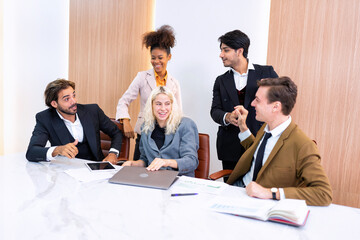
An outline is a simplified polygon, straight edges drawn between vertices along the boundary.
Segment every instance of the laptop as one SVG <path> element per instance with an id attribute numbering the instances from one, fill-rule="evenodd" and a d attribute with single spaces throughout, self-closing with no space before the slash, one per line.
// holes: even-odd
<path id="1" fill-rule="evenodd" d="M 162 189 L 168 189 L 176 179 L 177 175 L 178 175 L 178 171 L 167 170 L 149 171 L 144 167 L 133 167 L 125 166 L 116 173 L 109 181 L 111 183 L 121 184 L 128 185 L 136 186 L 153 188 Z"/>

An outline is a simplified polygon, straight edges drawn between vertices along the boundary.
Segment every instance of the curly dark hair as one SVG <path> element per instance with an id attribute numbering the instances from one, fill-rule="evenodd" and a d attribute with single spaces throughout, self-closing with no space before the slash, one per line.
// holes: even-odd
<path id="1" fill-rule="evenodd" d="M 147 47 L 146 48 L 150 47 L 150 51 L 151 51 L 156 48 L 160 48 L 166 50 L 167 54 L 170 54 L 170 48 L 173 48 L 175 44 L 175 36 L 174 31 L 172 27 L 168 25 L 164 25 L 155 31 L 148 32 L 143 35 L 143 45 Z"/>

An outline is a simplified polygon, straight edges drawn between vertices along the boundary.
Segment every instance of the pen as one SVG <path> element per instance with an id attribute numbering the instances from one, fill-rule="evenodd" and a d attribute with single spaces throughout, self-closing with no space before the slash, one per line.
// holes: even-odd
<path id="1" fill-rule="evenodd" d="M 170 195 L 172 196 L 170 197 L 181 196 L 185 196 L 196 195 L 199 193 L 174 193 Z"/>

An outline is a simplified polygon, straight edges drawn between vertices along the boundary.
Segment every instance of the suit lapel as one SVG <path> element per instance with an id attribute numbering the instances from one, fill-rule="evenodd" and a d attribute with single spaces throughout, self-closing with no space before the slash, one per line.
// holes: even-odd
<path id="1" fill-rule="evenodd" d="M 147 71 L 147 74 L 145 78 L 147 83 L 151 89 L 152 90 L 156 88 L 156 82 L 155 78 L 154 71 L 152 68 L 151 70 Z"/>
<path id="2" fill-rule="evenodd" d="M 260 170 L 258 174 L 257 181 L 262 177 L 262 174 L 269 165 L 276 155 L 284 145 L 284 141 L 288 138 L 290 134 L 295 127 L 296 126 L 294 122 L 292 121 L 290 124 L 284 131 L 279 138 L 265 163 Z"/>
<path id="3" fill-rule="evenodd" d="M 168 75 L 166 82 L 166 87 L 168 87 L 168 88 L 173 90 L 176 89 L 173 78 L 169 75 L 169 72 Z M 174 94 L 176 93 L 174 92 L 173 92 Z"/>
<path id="4" fill-rule="evenodd" d="M 262 138 L 264 134 L 264 129 L 266 124 L 264 124 L 258 132 L 252 144 L 244 153 L 240 158 L 233 171 L 235 174 L 233 175 L 238 177 L 242 176 L 243 177 L 250 169 L 253 161 L 254 159 L 254 154 L 258 146 L 260 141 Z M 236 180 L 236 178 L 232 179 L 235 180 Z"/>
<path id="5" fill-rule="evenodd" d="M 164 144 L 162 148 L 164 148 L 168 146 L 172 141 L 174 137 L 174 134 L 165 134 L 165 139 Z"/>
<path id="6" fill-rule="evenodd" d="M 223 82 L 225 88 L 230 98 L 233 103 L 234 107 L 235 106 L 239 105 L 239 100 L 237 94 L 237 92 L 233 75 L 233 73 L 230 69 L 228 73 L 228 75 L 227 73 Z"/>
<path id="7" fill-rule="evenodd" d="M 84 134 L 86 137 L 91 150 L 94 156 L 97 157 L 98 155 L 97 150 L 97 146 L 95 129 L 93 120 L 85 110 L 83 105 L 79 105 L 78 103 L 78 111 L 77 111 L 81 124 L 83 128 Z"/>
<path id="8" fill-rule="evenodd" d="M 245 96 L 244 102 L 244 106 L 247 110 L 250 104 L 253 99 L 250 97 L 256 95 L 252 91 L 257 89 L 257 79 L 261 79 L 261 75 L 260 71 L 256 70 L 249 69 L 247 84 Z"/>
<path id="9" fill-rule="evenodd" d="M 66 126 L 64 122 L 58 115 L 58 114 L 55 109 L 52 112 L 52 125 L 61 143 L 61 145 L 65 145 L 75 140 L 71 139 L 71 135 Z"/>
<path id="10" fill-rule="evenodd" d="M 144 136 L 148 139 L 147 143 L 148 142 L 151 149 L 155 151 L 159 152 L 159 150 L 155 142 L 151 137 L 152 132 L 150 132 Z"/>

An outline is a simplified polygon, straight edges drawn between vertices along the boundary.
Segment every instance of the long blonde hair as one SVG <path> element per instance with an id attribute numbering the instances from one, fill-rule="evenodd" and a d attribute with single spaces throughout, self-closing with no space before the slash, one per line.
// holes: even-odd
<path id="1" fill-rule="evenodd" d="M 153 112 L 153 102 L 158 95 L 160 94 L 164 94 L 168 96 L 169 97 L 172 104 L 171 112 L 166 122 L 165 134 L 170 134 L 175 133 L 181 121 L 182 117 L 182 112 L 179 107 L 173 93 L 166 87 L 162 86 L 155 88 L 151 93 L 146 103 L 144 110 L 144 124 L 142 130 L 142 132 L 147 133 L 155 128 L 155 124 L 156 120 L 155 116 Z"/>

